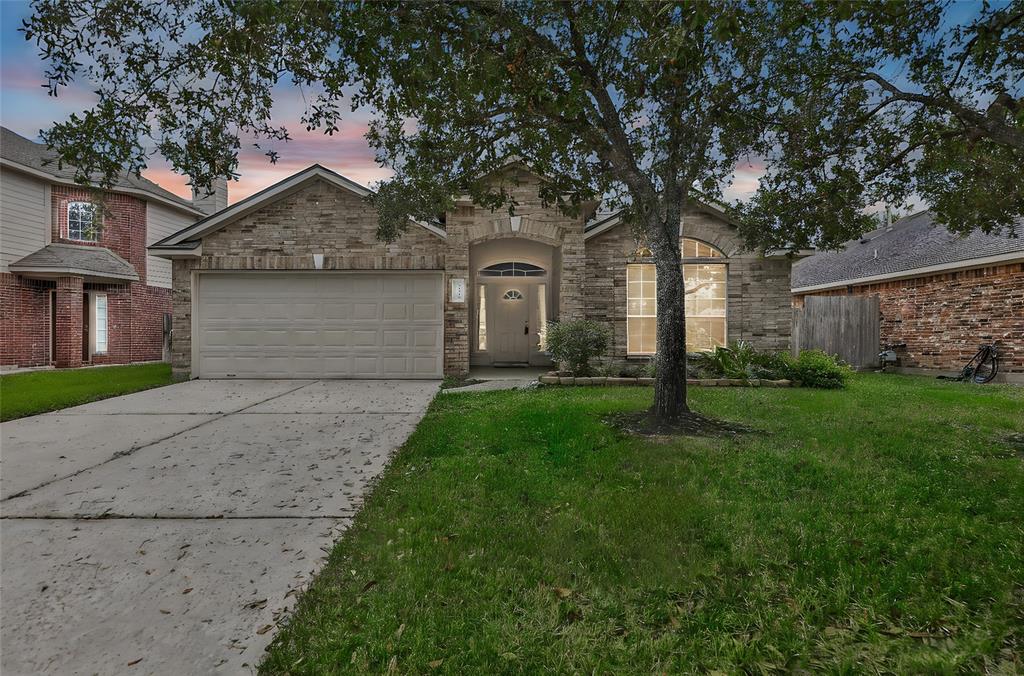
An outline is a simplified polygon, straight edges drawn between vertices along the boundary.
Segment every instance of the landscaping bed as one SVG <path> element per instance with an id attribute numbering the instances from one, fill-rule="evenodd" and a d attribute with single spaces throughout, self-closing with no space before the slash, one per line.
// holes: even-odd
<path id="1" fill-rule="evenodd" d="M 576 377 L 552 372 L 537 378 L 542 385 L 611 386 L 635 386 L 654 385 L 655 377 L 620 377 L 610 376 Z M 732 378 L 710 378 L 706 379 L 688 378 L 686 383 L 691 386 L 708 387 L 789 387 L 793 385 L 792 381 L 785 379 L 774 380 L 754 378 L 750 379 Z"/>
<path id="2" fill-rule="evenodd" d="M 640 437 L 611 423 L 636 416 L 652 405 L 650 387 L 548 387 L 528 392 L 452 393 L 435 400 L 423 421 L 394 459 L 260 666 L 265 674 L 408 673 L 1024 673 L 1024 462 L 1015 445 L 1024 433 L 1024 389 L 1005 386 L 978 387 L 909 376 L 854 374 L 845 389 L 711 387 L 690 390 L 693 411 L 748 431 L 720 435 Z"/>

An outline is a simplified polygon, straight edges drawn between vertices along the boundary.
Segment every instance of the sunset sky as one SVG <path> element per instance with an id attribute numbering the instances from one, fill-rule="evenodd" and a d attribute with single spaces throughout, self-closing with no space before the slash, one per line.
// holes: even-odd
<path id="1" fill-rule="evenodd" d="M 280 86 L 276 94 L 274 124 L 288 127 L 293 140 L 285 144 L 274 145 L 281 158 L 272 165 L 260 150 L 244 145 L 240 158 L 240 180 L 229 184 L 229 201 L 234 202 L 262 189 L 314 163 L 319 163 L 361 184 L 368 185 L 388 177 L 391 172 L 378 166 L 364 138 L 367 127 L 367 117 L 350 114 L 338 133 L 332 137 L 316 132 L 306 132 L 299 122 L 304 105 L 301 92 L 289 86 Z M 0 0 L 0 124 L 30 139 L 39 141 L 39 131 L 77 111 L 90 107 L 95 98 L 86 84 L 63 90 L 57 98 L 50 97 L 44 87 L 44 66 L 32 43 L 26 41 L 18 29 L 30 12 L 28 1 Z M 174 173 L 160 157 L 153 157 L 143 175 L 187 199 L 191 196 L 186 177 Z M 727 198 L 743 198 L 757 188 L 758 166 L 742 165 L 737 168 L 734 184 L 726 194 Z"/>

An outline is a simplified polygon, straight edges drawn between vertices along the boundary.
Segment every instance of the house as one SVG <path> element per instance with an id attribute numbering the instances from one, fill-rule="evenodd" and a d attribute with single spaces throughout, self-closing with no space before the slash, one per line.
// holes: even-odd
<path id="1" fill-rule="evenodd" d="M 171 311 L 171 262 L 146 253 L 146 246 L 196 221 L 208 211 L 226 206 L 226 193 L 216 194 L 193 205 L 148 180 L 128 175 L 121 178 L 112 190 L 100 193 L 73 183 L 73 169 L 58 167 L 54 153 L 6 128 L 0 129 L 0 366 L 7 368 L 47 366 L 74 367 L 89 364 L 113 364 L 165 359 L 165 318 Z"/>
<path id="2" fill-rule="evenodd" d="M 844 244 L 840 251 L 819 253 L 794 265 L 792 286 L 794 304 L 799 307 L 809 295 L 878 295 L 881 306 L 880 341 L 886 344 L 907 343 L 897 351 L 903 369 L 958 372 L 983 343 L 999 341 L 1000 367 L 1006 379 L 1024 381 L 1024 239 L 978 232 L 962 237 L 935 223 L 932 213 L 924 210 Z"/>
<path id="3" fill-rule="evenodd" d="M 543 204 L 537 193 L 542 178 L 520 163 L 511 163 L 490 176 L 513 196 L 515 214 L 478 207 L 468 198 L 458 199 L 452 211 L 432 222 L 413 222 L 397 241 L 388 245 L 376 240 L 377 214 L 366 199 L 371 191 L 317 164 L 151 245 L 150 253 L 173 261 L 174 313 L 172 364 L 177 375 L 206 378 L 297 377 L 426 378 L 466 374 L 472 366 L 550 364 L 543 345 L 548 320 L 591 317 L 613 327 L 612 357 L 617 361 L 648 360 L 655 350 L 655 285 L 653 264 L 618 214 L 595 217 L 596 203 L 586 204 L 575 218 Z M 688 288 L 687 307 L 690 349 L 704 349 L 740 339 L 771 349 L 788 350 L 792 312 L 789 294 L 791 260 L 783 255 L 764 256 L 743 251 L 734 223 L 720 210 L 695 202 L 683 215 L 680 239 Z"/>

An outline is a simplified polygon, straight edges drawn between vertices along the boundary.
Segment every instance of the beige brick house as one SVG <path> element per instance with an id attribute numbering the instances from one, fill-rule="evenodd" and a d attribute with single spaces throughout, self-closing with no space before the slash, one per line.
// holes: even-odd
<path id="1" fill-rule="evenodd" d="M 174 323 L 172 357 L 177 375 L 206 378 L 298 377 L 429 378 L 467 373 L 473 365 L 543 365 L 551 362 L 544 351 L 544 331 L 548 321 L 583 317 L 610 323 L 614 337 L 611 357 L 618 361 L 649 359 L 654 350 L 654 267 L 618 215 L 596 216 L 597 203 L 585 204 L 576 218 L 542 205 L 537 193 L 541 177 L 514 163 L 494 175 L 515 198 L 514 215 L 475 206 L 467 197 L 436 222 L 413 222 L 397 242 L 386 245 L 375 238 L 377 214 L 366 199 L 371 191 L 316 164 L 149 247 L 152 254 L 173 260 Z M 791 324 L 790 258 L 743 252 L 734 223 L 713 207 L 695 204 L 685 213 L 681 225 L 690 348 L 700 350 L 742 338 L 765 348 L 788 350 Z"/>

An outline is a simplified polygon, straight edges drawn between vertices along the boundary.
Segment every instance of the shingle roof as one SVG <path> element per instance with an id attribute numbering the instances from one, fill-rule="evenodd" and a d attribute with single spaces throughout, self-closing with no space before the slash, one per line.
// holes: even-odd
<path id="1" fill-rule="evenodd" d="M 894 222 L 890 229 L 882 228 L 866 234 L 862 238 L 845 243 L 840 251 L 818 253 L 800 261 L 793 266 L 791 287 L 795 289 L 833 284 L 840 285 L 855 280 L 883 275 L 911 274 L 916 269 L 959 263 L 969 264 L 971 260 L 1006 254 L 1020 253 L 1024 258 L 1024 238 L 993 234 L 989 235 L 976 231 L 965 237 L 952 233 L 944 226 L 936 223 L 931 212 L 923 211 Z"/>
<path id="2" fill-rule="evenodd" d="M 54 243 L 32 253 L 9 265 L 9 269 L 13 272 L 60 273 L 85 276 L 90 276 L 107 279 L 119 279 L 137 281 L 139 277 L 132 265 L 109 249 L 95 246 L 81 246 L 68 244 Z"/>
<path id="3" fill-rule="evenodd" d="M 34 142 L 5 127 L 0 127 L 0 158 L 46 173 L 61 181 L 70 182 L 74 180 L 74 169 L 69 166 L 58 167 L 57 152 L 48 149 L 46 145 Z M 144 192 L 189 209 L 195 210 L 191 202 L 172 193 L 155 183 L 144 178 L 125 173 L 115 181 L 115 190 L 120 187 Z"/>

